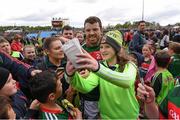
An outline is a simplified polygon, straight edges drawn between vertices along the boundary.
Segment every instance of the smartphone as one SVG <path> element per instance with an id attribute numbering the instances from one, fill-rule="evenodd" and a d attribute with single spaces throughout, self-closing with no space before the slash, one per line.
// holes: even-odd
<path id="1" fill-rule="evenodd" d="M 139 73 L 140 81 L 143 86 L 145 85 L 143 76 L 142 75 L 140 71 Z M 145 97 L 144 95 L 146 101 L 147 97 L 145 94 Z"/>
<path id="2" fill-rule="evenodd" d="M 55 72 L 57 73 L 55 74 L 59 74 L 64 72 L 64 67 L 58 67 Z"/>
<path id="3" fill-rule="evenodd" d="M 144 86 L 144 80 L 141 76 L 140 81 L 143 86 Z"/>

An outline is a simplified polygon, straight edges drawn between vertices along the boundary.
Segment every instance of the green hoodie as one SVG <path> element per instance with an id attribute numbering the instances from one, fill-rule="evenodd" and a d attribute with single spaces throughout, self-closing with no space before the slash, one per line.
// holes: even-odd
<path id="1" fill-rule="evenodd" d="M 83 93 L 86 93 L 90 91 L 98 85 L 99 85 L 100 93 L 100 97 L 99 104 L 100 114 L 102 119 L 137 119 L 138 117 L 139 110 L 139 106 L 137 100 L 135 96 L 135 88 L 134 83 L 136 79 L 137 69 L 134 63 L 129 62 L 125 67 L 124 71 L 122 73 L 118 72 L 119 70 L 119 65 L 117 64 L 114 66 L 116 67 L 115 71 L 112 71 L 112 70 L 108 68 L 108 66 L 106 62 L 104 62 L 105 66 L 101 64 L 100 63 L 100 68 L 96 73 L 90 72 L 90 74 L 86 79 L 81 77 L 77 72 L 76 72 L 74 76 L 72 77 L 70 82 L 75 89 Z"/>

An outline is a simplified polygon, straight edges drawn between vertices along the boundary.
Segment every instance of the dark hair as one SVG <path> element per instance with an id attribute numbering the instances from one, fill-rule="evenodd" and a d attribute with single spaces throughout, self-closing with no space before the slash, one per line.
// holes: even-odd
<path id="1" fill-rule="evenodd" d="M 142 23 L 146 23 L 144 22 L 146 21 L 142 20 L 138 22 L 138 26 L 139 25 Z"/>
<path id="2" fill-rule="evenodd" d="M 168 35 L 168 33 L 169 33 L 167 29 L 166 28 L 163 32 L 163 35 Z"/>
<path id="3" fill-rule="evenodd" d="M 58 40 L 60 41 L 61 40 L 57 37 L 49 37 L 45 39 L 43 43 L 43 47 L 44 49 L 48 49 L 49 51 L 51 43 Z"/>
<path id="4" fill-rule="evenodd" d="M 71 26 L 67 25 L 65 26 L 64 26 L 62 30 L 62 35 L 64 31 L 65 30 L 73 30 L 73 28 Z"/>
<path id="5" fill-rule="evenodd" d="M 85 28 L 85 24 L 88 23 L 92 24 L 97 23 L 99 23 L 99 26 L 102 31 L 102 23 L 100 19 L 98 17 L 94 16 L 91 16 L 87 18 L 84 23 L 84 26 Z"/>
<path id="6" fill-rule="evenodd" d="M 57 78 L 55 72 L 48 70 L 42 72 L 38 74 L 37 74 L 32 78 L 30 82 L 30 86 L 33 97 L 39 101 L 39 102 L 44 103 L 46 102 L 50 93 L 52 93 L 56 92 L 56 88 Z"/>
<path id="7" fill-rule="evenodd" d="M 2 96 L 1 94 L 0 99 L 0 119 L 9 119 L 8 112 L 8 106 L 11 106 L 11 100 L 6 96 Z"/>
<path id="8" fill-rule="evenodd" d="M 171 56 L 166 52 L 168 51 L 165 51 L 161 50 L 163 51 L 159 51 L 154 55 L 156 56 L 154 56 L 158 67 L 166 68 L 168 65 L 168 64 L 170 61 Z"/>
<path id="9" fill-rule="evenodd" d="M 22 36 L 19 34 L 15 34 L 14 37 L 15 40 L 20 39 L 22 39 Z"/>
<path id="10" fill-rule="evenodd" d="M 0 37 L 0 43 L 9 43 L 9 41 L 7 41 L 4 37 Z"/>
<path id="11" fill-rule="evenodd" d="M 168 49 L 174 50 L 172 51 L 176 54 L 180 54 L 180 43 L 176 42 L 170 42 L 168 47 L 170 48 Z"/>

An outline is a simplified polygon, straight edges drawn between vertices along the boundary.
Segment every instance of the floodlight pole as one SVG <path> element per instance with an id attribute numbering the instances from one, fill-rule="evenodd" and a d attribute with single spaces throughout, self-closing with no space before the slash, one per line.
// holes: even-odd
<path id="1" fill-rule="evenodd" d="M 142 20 L 144 20 L 144 0 L 143 0 L 142 9 Z"/>

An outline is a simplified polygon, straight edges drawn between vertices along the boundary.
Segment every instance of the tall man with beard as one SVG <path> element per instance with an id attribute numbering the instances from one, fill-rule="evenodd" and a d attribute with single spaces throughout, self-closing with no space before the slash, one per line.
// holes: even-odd
<path id="1" fill-rule="evenodd" d="M 102 38 L 102 25 L 101 21 L 98 17 L 94 16 L 91 16 L 87 18 L 84 23 L 84 31 L 86 36 L 85 43 L 85 44 L 81 46 L 93 57 L 97 60 L 102 60 L 99 49 L 100 49 L 100 42 Z M 98 103 L 99 97 L 99 87 L 97 87 L 90 92 L 86 94 L 84 94 L 80 93 L 81 105 L 81 110 L 83 114 L 83 118 L 88 119 L 98 119 L 99 117 Z"/>

